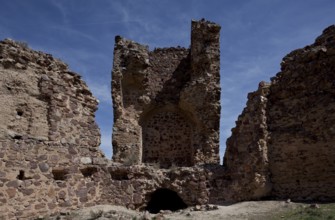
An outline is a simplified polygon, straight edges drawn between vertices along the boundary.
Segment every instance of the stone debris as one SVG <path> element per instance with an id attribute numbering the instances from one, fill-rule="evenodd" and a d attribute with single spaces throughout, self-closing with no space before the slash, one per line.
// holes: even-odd
<path id="1" fill-rule="evenodd" d="M 319 209 L 320 207 L 318 204 L 314 203 L 309 206 L 311 208 Z"/>
<path id="2" fill-rule="evenodd" d="M 218 208 L 218 206 L 216 205 L 211 205 L 207 204 L 205 205 L 197 205 L 192 208 L 191 207 L 191 211 L 206 211 L 217 210 Z"/>

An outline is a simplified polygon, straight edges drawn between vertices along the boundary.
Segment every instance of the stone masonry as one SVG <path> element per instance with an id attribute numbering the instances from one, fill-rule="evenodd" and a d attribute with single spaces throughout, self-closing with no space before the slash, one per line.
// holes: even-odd
<path id="1" fill-rule="evenodd" d="M 268 123 L 268 129 L 271 134 L 269 142 L 269 168 L 273 185 L 273 194 L 282 197 L 289 195 L 293 198 L 302 199 L 334 200 L 335 196 L 334 184 L 335 180 L 335 146 L 335 67 L 335 25 L 324 30 L 323 34 L 317 38 L 314 44 L 292 52 L 285 57 L 281 65 L 281 72 L 273 79 L 269 96 Z"/>
<path id="2" fill-rule="evenodd" d="M 283 199 L 331 201 L 335 198 L 334 182 L 335 162 L 334 135 L 335 113 L 335 78 L 335 26 L 328 27 L 314 44 L 292 52 L 283 59 L 281 72 L 268 83 L 261 82 L 257 91 L 249 93 L 247 105 L 238 119 L 227 144 L 223 166 L 219 164 L 219 125 L 220 111 L 219 36 L 220 26 L 204 20 L 192 21 L 191 48 L 166 48 L 149 51 L 148 47 L 120 37 L 115 38 L 114 62 L 112 80 L 112 92 L 114 112 L 113 145 L 113 161 L 106 159 L 98 147 L 100 143 L 100 132 L 95 122 L 94 116 L 98 103 L 78 74 L 70 71 L 66 64 L 48 54 L 31 50 L 23 43 L 8 40 L 0 41 L 0 219 L 33 219 L 37 217 L 100 204 L 120 205 L 139 210 L 153 210 L 149 207 L 155 194 L 161 195 L 161 200 L 166 200 L 168 196 L 159 193 L 163 191 L 177 196 L 185 203 L 180 207 L 208 204 L 219 204 L 270 197 Z"/>
<path id="3" fill-rule="evenodd" d="M 224 164 L 236 184 L 230 184 L 243 193 L 236 193 L 235 198 L 242 200 L 253 198 L 260 198 L 266 196 L 299 200 L 334 200 L 335 196 L 334 180 L 335 162 L 334 134 L 335 130 L 335 53 L 335 26 L 333 25 L 324 30 L 322 35 L 316 39 L 315 43 L 289 53 L 283 60 L 281 64 L 281 72 L 271 79 L 271 83 L 260 83 L 258 91 L 248 95 L 247 106 L 239 117 L 231 137 L 227 141 L 227 148 L 224 160 Z"/>
<path id="4" fill-rule="evenodd" d="M 270 85 L 269 83 L 261 82 L 257 91 L 252 93 L 248 94 L 248 99 L 247 106 L 239 117 L 236 123 L 236 127 L 232 131 L 232 136 L 227 141 L 227 148 L 224 157 L 224 164 L 230 174 L 231 179 L 233 180 L 230 186 L 232 187 L 232 191 L 242 193 L 237 193 L 233 196 L 234 200 L 258 199 L 268 194 L 272 188 L 269 179 L 268 156 L 268 139 L 269 133 L 267 129 L 267 119 L 264 113 L 266 112 L 268 102 L 267 97 L 269 91 Z"/>
<path id="5" fill-rule="evenodd" d="M 211 173 L 207 170 L 194 164 L 219 164 L 218 149 L 220 101 L 219 73 L 219 26 L 209 22 L 192 22 L 192 41 L 193 51 L 180 48 L 168 48 L 149 51 L 144 46 L 116 37 L 113 82 L 120 78 L 120 84 L 113 83 L 113 93 L 116 120 L 114 131 L 114 162 L 107 160 L 98 148 L 100 141 L 100 133 L 94 119 L 94 114 L 97 108 L 97 102 L 79 75 L 70 71 L 65 64 L 49 55 L 31 50 L 23 43 L 7 40 L 0 42 L 0 99 L 3 104 L 1 108 L 0 147 L 0 217 L 7 219 L 28 219 L 47 214 L 99 204 L 115 204 L 143 210 L 151 199 L 151 195 L 159 189 L 168 189 L 177 193 L 186 205 L 205 204 L 209 202 L 209 180 Z M 198 100 L 214 100 L 199 107 L 194 98 L 197 92 L 201 93 Z M 160 143 L 162 148 L 172 152 L 166 157 L 159 153 L 155 144 Z M 127 60 L 118 49 L 127 50 Z M 143 139 L 145 143 L 142 158 L 142 142 L 134 141 Z M 118 139 L 118 135 L 122 135 L 127 144 Z M 204 66 L 200 68 L 198 62 L 204 62 Z M 158 122 L 166 125 L 156 127 Z M 149 75 L 140 75 L 147 71 Z M 213 83 L 207 83 L 211 77 Z M 203 115 L 211 116 L 205 119 Z"/>
<path id="6" fill-rule="evenodd" d="M 93 96 L 86 85 L 77 74 L 70 71 L 65 64 L 49 55 L 29 49 L 25 44 L 15 42 L 11 40 L 0 41 L 0 118 L 1 122 L 0 127 L 0 216 L 6 219 L 19 218 L 30 218 L 36 215 L 51 212 L 62 207 L 72 207 L 77 206 L 89 200 L 96 200 L 97 191 L 89 176 L 93 174 L 88 167 L 81 167 L 85 164 L 92 164 L 92 158 L 99 158 L 103 155 L 98 147 L 100 143 L 100 132 L 93 115 L 97 109 L 97 101 Z"/>
<path id="7" fill-rule="evenodd" d="M 196 22 L 192 21 L 191 45 L 190 49 L 180 48 L 166 48 L 149 51 L 147 47 L 117 36 L 114 53 L 114 64 L 112 78 L 112 91 L 114 111 L 113 146 L 113 159 L 118 162 L 130 164 L 157 163 L 162 167 L 179 166 L 192 166 L 198 164 L 219 164 L 219 129 L 220 107 L 220 65 L 219 36 L 220 26 L 206 21 Z"/>

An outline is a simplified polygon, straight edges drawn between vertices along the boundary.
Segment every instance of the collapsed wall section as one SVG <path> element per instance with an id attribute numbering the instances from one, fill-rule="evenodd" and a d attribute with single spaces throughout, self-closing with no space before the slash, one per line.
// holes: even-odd
<path id="1" fill-rule="evenodd" d="M 219 164 L 219 124 L 220 112 L 219 35 L 220 27 L 213 23 L 202 20 L 192 22 L 191 49 L 179 48 L 166 48 L 149 51 L 147 47 L 120 37 L 116 37 L 112 78 L 112 91 L 114 114 L 113 143 L 113 160 L 125 164 L 157 163 L 162 167 L 166 168 L 173 165 L 180 166 L 191 166 L 197 164 L 211 163 Z"/>
<path id="2" fill-rule="evenodd" d="M 261 82 L 257 91 L 248 94 L 248 99 L 247 106 L 239 117 L 236 123 L 236 127 L 232 129 L 232 136 L 227 139 L 227 148 L 223 159 L 227 174 L 231 180 L 228 184 L 229 190 L 234 192 L 231 199 L 235 201 L 258 199 L 270 194 L 271 188 L 269 168 L 268 149 L 269 134 L 267 124 L 267 118 L 266 113 L 268 102 L 268 96 L 270 88 L 270 84 L 263 82 Z"/>
<path id="3" fill-rule="evenodd" d="M 260 87 L 258 91 L 248 96 L 247 106 L 238 119 L 236 126 L 232 131 L 232 135 L 227 141 L 227 148 L 224 160 L 226 166 L 232 177 L 231 187 L 236 190 L 236 195 L 241 200 L 246 199 L 259 198 L 269 196 L 299 200 L 333 200 L 335 196 L 333 184 L 335 168 L 334 127 L 335 118 L 334 109 L 335 80 L 334 76 L 335 68 L 335 49 L 334 45 L 335 33 L 335 25 L 324 30 L 323 34 L 317 38 L 314 44 L 292 52 L 283 59 L 280 72 L 274 77 L 269 85 Z M 258 191 L 265 185 L 261 183 L 268 183 L 272 190 Z"/>
<path id="4" fill-rule="evenodd" d="M 1 109 L 3 113 L 0 116 L 2 122 L 0 126 L 0 140 L 26 140 L 47 141 L 53 144 L 70 145 L 78 145 L 84 148 L 95 147 L 99 146 L 100 142 L 100 132 L 94 120 L 94 113 L 97 109 L 97 101 L 92 95 L 87 86 L 76 73 L 70 72 L 65 64 L 55 59 L 50 55 L 33 51 L 10 40 L 6 40 L 1 43 L 0 54 L 1 52 L 1 63 L 0 98 L 2 105 Z"/>
<path id="5" fill-rule="evenodd" d="M 95 182 L 93 177 L 99 168 L 86 168 L 104 157 L 98 147 L 100 143 L 100 131 L 94 119 L 94 115 L 97 108 L 97 101 L 92 95 L 87 86 L 76 73 L 70 71 L 67 65 L 48 54 L 31 50 L 23 43 L 8 40 L 0 41 L 0 122 L 0 212 L 6 219 L 21 218 L 32 218 L 39 214 L 55 212 L 63 208 L 75 208 L 83 206 L 93 201 L 97 201 L 99 197 L 99 184 Z"/>
<path id="6" fill-rule="evenodd" d="M 269 144 L 269 167 L 273 184 L 273 195 L 283 198 L 288 197 L 300 200 L 312 199 L 327 200 L 334 200 L 335 196 L 334 182 L 335 162 L 335 150 L 334 146 L 335 140 L 335 95 L 335 25 L 324 30 L 323 34 L 317 38 L 314 44 L 292 52 L 285 57 L 281 65 L 281 71 L 272 80 L 271 91 L 269 95 L 268 124 L 271 140 Z"/>

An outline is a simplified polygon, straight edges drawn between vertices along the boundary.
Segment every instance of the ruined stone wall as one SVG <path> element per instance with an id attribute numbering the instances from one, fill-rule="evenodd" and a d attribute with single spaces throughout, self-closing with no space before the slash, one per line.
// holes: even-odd
<path id="1" fill-rule="evenodd" d="M 114 163 L 106 168 L 111 177 L 103 180 L 105 185 L 102 195 L 102 201 L 138 209 L 143 209 L 149 202 L 153 193 L 160 189 L 169 189 L 177 193 L 187 205 L 204 204 L 209 203 L 211 195 L 216 198 L 213 191 L 210 191 L 212 180 L 213 170 L 197 165 L 206 164 L 213 164 L 218 165 L 219 161 L 220 80 L 219 26 L 213 23 L 202 20 L 192 22 L 191 49 L 179 48 L 160 48 L 149 51 L 148 47 L 116 36 L 115 42 L 112 78 L 112 91 L 114 114 L 113 141 L 113 159 Z"/>
<path id="2" fill-rule="evenodd" d="M 94 120 L 94 114 L 97 108 L 97 102 L 86 85 L 77 74 L 69 71 L 65 64 L 49 55 L 29 49 L 25 44 L 15 42 L 11 40 L 0 41 L 0 156 L 0 216 L 9 219 L 18 217 L 23 218 L 31 218 L 39 214 L 54 212 L 62 208 L 73 208 L 90 204 L 100 198 L 99 193 L 99 183 L 95 182 L 93 176 L 98 168 L 88 168 L 103 158 L 102 154 L 98 147 L 100 143 L 100 132 Z"/>
<path id="3" fill-rule="evenodd" d="M 1 111 L 1 116 L 0 139 L 5 140 L 11 138 L 14 140 L 26 140 L 30 139 L 40 141 L 47 141 L 64 145 L 69 144 L 74 144 L 83 147 L 83 151 L 89 146 L 94 148 L 100 144 L 100 135 L 99 130 L 94 120 L 94 113 L 97 109 L 97 101 L 92 95 L 87 86 L 76 73 L 70 72 L 65 64 L 55 59 L 50 55 L 33 51 L 10 40 L 6 40 L 1 43 L 0 53 L 1 62 L 0 99 L 2 104 Z"/>
<path id="4" fill-rule="evenodd" d="M 120 37 L 116 37 L 112 78 L 112 91 L 114 111 L 113 146 L 113 160 L 127 164 L 154 163 L 159 163 L 161 167 L 168 167 L 172 165 L 181 166 L 191 166 L 197 164 L 212 163 L 219 164 L 219 123 L 220 111 L 219 36 L 220 26 L 203 20 L 198 22 L 192 22 L 191 49 L 179 48 L 166 48 L 149 51 L 147 47 Z"/>
<path id="5" fill-rule="evenodd" d="M 242 196 L 241 199 L 247 199 L 254 198 L 255 193 L 258 197 L 271 196 L 301 200 L 334 200 L 335 196 L 334 185 L 335 158 L 334 137 L 334 115 L 335 104 L 334 100 L 335 88 L 334 80 L 335 64 L 335 40 L 335 26 L 331 26 L 325 30 L 321 36 L 317 38 L 314 44 L 292 52 L 285 57 L 281 65 L 281 71 L 271 81 L 271 85 L 261 86 L 257 92 L 248 96 L 247 106 L 237 121 L 237 125 L 227 143 L 227 149 L 224 159 L 228 172 L 235 172 L 232 176 L 232 180 L 243 185 L 237 184 L 237 196 Z M 265 182 L 270 182 L 271 191 L 267 190 L 257 194 Z"/>
<path id="6" fill-rule="evenodd" d="M 166 48 L 149 51 L 147 47 L 117 37 L 114 55 L 113 84 L 113 96 L 115 120 L 113 135 L 114 161 L 123 163 L 116 163 L 106 160 L 98 147 L 100 140 L 100 132 L 94 120 L 94 114 L 97 108 L 97 102 L 85 84 L 76 73 L 71 72 L 65 64 L 49 55 L 31 50 L 23 43 L 7 40 L 0 42 L 0 97 L 1 103 L 0 148 L 0 216 L 6 219 L 31 218 L 42 215 L 99 204 L 113 204 L 122 205 L 132 208 L 143 209 L 149 202 L 153 193 L 160 189 L 169 189 L 177 193 L 187 205 L 206 204 L 210 197 L 211 172 L 205 168 L 192 165 L 207 163 L 218 164 L 219 134 L 219 102 L 220 98 L 219 75 L 219 53 L 218 44 L 220 27 L 210 22 L 201 21 L 192 23 L 192 31 L 197 34 L 204 33 L 198 38 L 192 37 L 192 48 L 196 46 L 197 55 L 191 50 L 183 48 Z M 218 53 L 214 57 L 206 53 Z M 213 61 L 213 65 L 208 65 L 209 59 Z M 200 46 L 206 41 L 206 46 Z M 213 105 L 217 108 L 207 108 Z M 142 165 L 130 166 L 137 163 Z M 209 118 L 201 116 L 207 114 Z M 201 106 L 197 101 L 203 102 Z"/>
<path id="7" fill-rule="evenodd" d="M 110 164 L 107 169 L 110 176 L 103 181 L 105 186 L 104 191 L 101 196 L 101 201 L 106 204 L 113 204 L 125 206 L 132 209 L 144 210 L 151 199 L 152 194 L 159 189 L 168 189 L 176 192 L 185 203 L 189 206 L 200 204 L 207 204 L 209 201 L 210 193 L 209 189 L 211 173 L 210 171 L 201 167 L 175 167 L 171 169 L 159 169 L 153 166 L 145 166 L 141 165 L 129 166 L 122 166 L 114 164 Z M 160 199 L 164 200 L 167 198 L 162 198 Z"/>
<path id="8" fill-rule="evenodd" d="M 335 98 L 335 26 L 331 26 L 324 31 L 314 44 L 292 52 L 284 58 L 281 67 L 281 71 L 272 81 L 271 91 L 269 97 L 268 124 L 271 139 L 269 145 L 269 155 L 271 178 L 273 185 L 273 194 L 280 197 L 287 197 L 299 199 L 311 199 L 334 200 L 335 196 L 334 182 L 335 162 L 335 136 Z"/>
<path id="9" fill-rule="evenodd" d="M 264 82 L 261 82 L 257 91 L 248 94 L 248 99 L 247 106 L 239 117 L 236 123 L 236 127 L 232 129 L 232 136 L 227 139 L 227 148 L 223 159 L 225 168 L 231 179 L 228 186 L 233 193 L 232 198 L 234 200 L 240 200 L 259 199 L 269 194 L 271 187 L 269 176 L 268 159 L 268 147 L 269 133 L 267 127 L 267 122 L 266 111 L 268 102 L 267 97 L 271 85 Z"/>
<path id="10" fill-rule="evenodd" d="M 166 48 L 149 51 L 147 47 L 116 36 L 112 82 L 112 92 L 115 121 L 113 131 L 113 162 L 106 159 L 98 148 L 100 141 L 100 132 L 94 120 L 97 102 L 79 75 L 68 70 L 65 64 L 49 55 L 29 49 L 26 45 L 9 40 L 0 42 L 0 183 L 0 216 L 6 219 L 31 218 L 41 215 L 100 204 L 113 204 L 143 210 L 151 200 L 154 193 L 161 189 L 173 190 L 188 206 L 209 203 L 220 204 L 228 202 L 263 198 L 269 196 L 302 200 L 315 199 L 332 201 L 335 197 L 333 185 L 335 168 L 334 132 L 335 114 L 334 54 L 335 26 L 328 27 L 313 45 L 292 52 L 283 59 L 281 72 L 269 83 L 261 82 L 257 91 L 249 94 L 247 105 L 238 119 L 237 124 L 228 140 L 223 166 L 218 165 L 220 107 L 219 42 L 219 26 L 208 21 L 192 22 L 191 48 Z"/>

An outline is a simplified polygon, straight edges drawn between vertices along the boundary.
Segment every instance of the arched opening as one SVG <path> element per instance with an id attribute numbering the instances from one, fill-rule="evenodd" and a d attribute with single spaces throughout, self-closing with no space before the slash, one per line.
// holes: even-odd
<path id="1" fill-rule="evenodd" d="M 165 210 L 176 211 L 178 210 L 187 208 L 187 206 L 177 193 L 171 190 L 164 188 L 160 188 L 153 192 L 151 196 L 150 200 L 147 205 L 146 210 L 150 212 L 155 214 L 159 212 L 161 210 Z"/>

